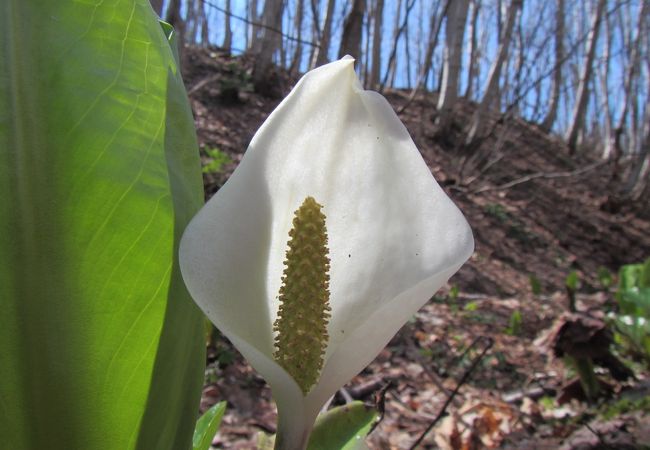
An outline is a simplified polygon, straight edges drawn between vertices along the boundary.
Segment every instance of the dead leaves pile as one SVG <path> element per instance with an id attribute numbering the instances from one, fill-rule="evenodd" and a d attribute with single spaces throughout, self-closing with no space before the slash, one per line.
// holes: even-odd
<path id="1" fill-rule="evenodd" d="M 434 431 L 434 441 L 442 450 L 472 450 L 482 448 L 497 448 L 516 425 L 518 415 L 512 406 L 497 400 L 469 401 L 457 411 L 443 419 L 440 424 Z"/>

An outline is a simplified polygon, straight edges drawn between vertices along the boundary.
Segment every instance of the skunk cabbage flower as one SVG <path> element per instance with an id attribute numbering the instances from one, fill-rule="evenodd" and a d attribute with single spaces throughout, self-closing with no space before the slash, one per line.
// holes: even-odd
<path id="1" fill-rule="evenodd" d="M 407 132 L 386 100 L 376 92 L 364 91 L 355 75 L 352 58 L 348 57 L 308 72 L 259 129 L 234 174 L 194 218 L 183 235 L 180 248 L 180 266 L 190 294 L 212 322 L 231 341 L 270 385 L 278 408 L 279 422 L 275 448 L 304 449 L 316 416 L 329 397 L 373 360 L 402 325 L 457 271 L 473 252 L 473 237 L 464 217 L 435 181 Z"/>

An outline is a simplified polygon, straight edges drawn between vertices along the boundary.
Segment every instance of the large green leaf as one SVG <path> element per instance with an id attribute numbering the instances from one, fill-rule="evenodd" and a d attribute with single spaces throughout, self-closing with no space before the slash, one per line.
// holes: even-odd
<path id="1" fill-rule="evenodd" d="M 223 401 L 216 404 L 206 411 L 197 422 L 194 432 L 193 439 L 193 450 L 208 450 L 215 435 L 219 427 L 227 406 L 227 402 Z"/>
<path id="2" fill-rule="evenodd" d="M 359 448 L 367 448 L 364 444 L 365 437 L 369 432 L 377 417 L 377 411 L 365 405 L 361 402 L 356 401 L 348 404 L 334 408 L 319 416 L 309 439 L 308 450 L 351 450 Z"/>
<path id="3" fill-rule="evenodd" d="M 176 255 L 178 242 L 185 225 L 202 203 L 200 170 L 191 114 L 171 49 L 147 0 L 114 0 L 94 1 L 4 0 L 0 5 L 0 447 L 10 449 L 190 449 L 202 378 L 203 355 L 201 314 L 193 305 L 180 278 Z"/>

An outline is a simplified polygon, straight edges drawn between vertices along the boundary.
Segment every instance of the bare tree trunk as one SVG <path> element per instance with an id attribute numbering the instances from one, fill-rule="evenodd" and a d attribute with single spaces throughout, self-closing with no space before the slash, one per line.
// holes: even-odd
<path id="1" fill-rule="evenodd" d="M 592 16 L 592 20 L 586 47 L 586 53 L 582 68 L 571 120 L 565 136 L 571 155 L 575 152 L 579 134 L 584 125 L 587 102 L 589 95 L 589 85 L 593 68 L 593 63 L 600 26 L 605 4 L 605 0 L 598 0 L 595 11 Z"/>
<path id="2" fill-rule="evenodd" d="M 371 28 L 372 22 L 371 18 L 373 15 L 372 8 L 374 7 L 372 0 L 370 5 L 368 5 L 367 20 L 364 21 L 365 25 L 365 33 L 366 39 L 361 38 L 364 45 L 359 61 L 359 62 L 363 61 L 359 70 L 360 78 L 363 84 L 364 88 L 368 89 L 368 81 L 370 68 L 371 44 Z"/>
<path id="3" fill-rule="evenodd" d="M 204 0 L 199 0 L 200 8 L 201 33 L 201 46 L 209 46 L 209 26 L 205 9 L 205 4 Z"/>
<path id="4" fill-rule="evenodd" d="M 314 68 L 314 63 L 317 57 L 317 52 L 318 54 L 321 38 L 320 21 L 319 16 L 320 0 L 310 0 L 311 11 L 312 25 L 311 30 L 312 38 L 312 42 L 316 44 L 310 48 L 310 52 L 308 66 L 308 71 Z"/>
<path id="5" fill-rule="evenodd" d="M 232 41 L 231 18 L 231 0 L 225 0 L 225 7 L 226 11 L 224 21 L 224 39 L 222 47 L 229 53 L 231 52 L 232 45 Z"/>
<path id="6" fill-rule="evenodd" d="M 265 27 L 261 31 L 258 43 L 259 51 L 255 53 L 256 58 L 253 69 L 252 78 L 253 83 L 257 92 L 271 94 L 268 83 L 269 79 L 269 71 L 272 66 L 274 53 L 281 47 L 281 36 L 280 31 L 282 27 L 283 0 L 266 0 L 264 7 L 262 20 Z"/>
<path id="7" fill-rule="evenodd" d="M 158 15 L 159 17 L 162 16 L 163 2 L 163 0 L 150 0 L 151 5 L 153 9 Z"/>
<path id="8" fill-rule="evenodd" d="M 365 12 L 366 6 L 365 0 L 354 0 L 351 9 L 344 22 L 344 26 L 339 51 L 339 58 L 349 54 L 357 60 L 361 54 L 361 40 L 363 20 Z"/>
<path id="9" fill-rule="evenodd" d="M 335 0 L 328 0 L 326 14 L 318 47 L 315 49 L 310 66 L 312 68 L 322 65 L 328 62 L 328 53 L 330 44 L 332 23 L 333 19 L 335 4 Z"/>
<path id="10" fill-rule="evenodd" d="M 411 79 L 411 60 L 412 62 L 410 51 L 411 47 L 410 43 L 408 22 L 407 20 L 404 31 L 405 45 L 405 62 L 406 60 L 405 68 L 406 78 L 407 82 L 406 87 L 408 89 L 412 86 Z"/>
<path id="11" fill-rule="evenodd" d="M 643 137 L 640 151 L 636 159 L 637 161 L 633 167 L 632 172 L 629 177 L 623 194 L 628 198 L 634 200 L 638 200 L 648 186 L 648 179 L 650 172 L 650 94 L 646 98 L 644 113 Z M 650 62 L 647 66 L 650 70 Z M 650 89 L 650 77 L 648 85 Z"/>
<path id="12" fill-rule="evenodd" d="M 613 151 L 614 146 L 613 137 L 613 133 L 612 116 L 610 110 L 609 95 L 608 95 L 610 55 L 611 39 L 611 32 L 607 16 L 604 21 L 605 32 L 605 41 L 603 51 L 602 61 L 599 65 L 599 75 L 601 95 L 601 112 L 604 116 L 603 119 L 604 129 L 602 159 L 609 159 Z"/>
<path id="13" fill-rule="evenodd" d="M 556 119 L 561 89 L 562 83 L 562 71 L 564 56 L 564 36 L 565 32 L 564 25 L 564 0 L 556 0 L 556 15 L 555 13 L 556 27 L 554 40 L 555 56 L 555 66 L 553 74 L 552 91 L 549 100 L 548 112 L 544 118 L 541 127 L 547 131 L 551 129 Z"/>
<path id="14" fill-rule="evenodd" d="M 166 22 L 173 26 L 178 36 L 178 47 L 179 55 L 182 59 L 185 34 L 185 23 L 181 15 L 180 9 L 181 7 L 181 0 L 170 0 L 166 10 L 165 19 Z"/>
<path id="15" fill-rule="evenodd" d="M 304 0 L 297 0 L 296 13 L 294 19 L 294 23 L 296 30 L 296 37 L 297 39 L 295 43 L 296 46 L 293 54 L 289 71 L 292 75 L 296 75 L 299 72 L 302 59 L 302 51 L 303 49 L 301 41 L 302 39 L 302 28 L 304 12 Z"/>
<path id="16" fill-rule="evenodd" d="M 636 28 L 636 35 L 634 41 L 626 45 L 629 57 L 624 79 L 623 86 L 620 111 L 615 129 L 618 134 L 623 133 L 630 105 L 636 99 L 632 94 L 632 87 L 635 77 L 639 72 L 641 48 L 641 40 L 644 34 L 644 21 L 647 17 L 649 5 L 647 1 L 643 1 L 639 6 L 640 10 L 638 16 L 638 20 Z"/>
<path id="17" fill-rule="evenodd" d="M 449 111 L 453 106 L 457 99 L 458 95 L 458 84 L 461 65 L 462 47 L 469 4 L 469 0 L 455 0 L 451 4 L 447 12 L 446 39 L 444 54 L 443 71 L 439 97 L 437 106 L 438 112 L 438 125 L 443 126 Z"/>
<path id="18" fill-rule="evenodd" d="M 411 11 L 415 5 L 415 0 L 406 0 L 406 6 L 402 23 L 395 34 L 395 37 L 393 41 L 393 47 L 388 58 L 388 69 L 382 80 L 379 89 L 380 93 L 383 90 L 389 75 L 391 74 L 391 67 L 393 68 L 392 73 L 394 77 L 395 71 L 395 59 L 397 55 L 397 47 L 399 43 L 399 39 L 402 34 L 406 29 L 408 25 L 409 16 L 411 13 Z M 406 49 L 408 52 L 408 39 L 406 44 Z M 408 57 L 407 60 L 408 63 Z"/>
<path id="19" fill-rule="evenodd" d="M 402 4 L 402 0 L 397 0 L 396 10 L 393 28 L 393 33 L 392 40 L 394 49 L 397 47 L 400 34 L 399 30 L 400 26 L 400 20 Z M 394 83 L 396 68 L 395 59 L 390 60 L 383 80 L 391 80 L 387 83 L 392 86 Z"/>
<path id="20" fill-rule="evenodd" d="M 247 49 L 252 51 L 255 53 L 256 49 L 258 49 L 259 35 L 260 27 L 256 25 L 259 21 L 258 10 L 258 0 L 248 0 L 249 2 L 247 12 L 248 19 L 250 24 L 250 38 L 248 42 Z"/>
<path id="21" fill-rule="evenodd" d="M 517 27 L 518 29 L 517 38 L 518 46 L 517 59 L 512 88 L 512 103 L 505 99 L 506 104 L 506 108 L 510 108 L 512 113 L 517 116 L 521 115 L 520 105 L 521 101 L 516 100 L 520 98 L 520 94 L 522 87 L 522 77 L 524 70 L 525 56 L 526 46 L 523 29 L 521 21 L 520 20 Z"/>
<path id="22" fill-rule="evenodd" d="M 480 0 L 472 0 L 472 14 L 470 22 L 470 37 L 469 42 L 470 48 L 468 52 L 469 54 L 468 81 L 464 96 L 466 99 L 470 99 L 473 91 L 473 81 L 476 75 L 476 67 L 478 66 L 477 37 L 478 16 L 480 9 Z"/>
<path id="23" fill-rule="evenodd" d="M 370 74 L 368 86 L 373 89 L 378 89 L 380 81 L 381 61 L 381 46 L 382 28 L 383 16 L 384 0 L 376 0 L 374 11 L 374 25 L 372 51 L 372 68 Z"/>
<path id="24" fill-rule="evenodd" d="M 487 79 L 482 99 L 475 112 L 472 119 L 472 123 L 466 139 L 466 145 L 471 144 L 481 131 L 487 111 L 490 105 L 496 97 L 499 83 L 501 69 L 508 53 L 509 44 L 512 39 L 512 34 L 515 23 L 515 19 L 522 5 L 523 0 L 513 0 L 507 13 L 506 24 L 499 45 L 497 56 L 492 65 Z"/>
<path id="25" fill-rule="evenodd" d="M 189 0 L 186 2 L 187 8 L 185 21 L 186 27 L 186 38 L 189 43 L 193 44 L 197 43 L 197 39 L 200 23 L 199 0 Z"/>
<path id="26" fill-rule="evenodd" d="M 420 68 L 420 71 L 414 87 L 410 94 L 408 102 L 412 101 L 420 88 L 426 84 L 428 72 L 431 68 L 433 60 L 433 54 L 437 45 L 438 40 L 443 19 L 444 19 L 451 4 L 455 0 L 445 0 L 443 10 L 440 15 L 435 14 L 438 8 L 434 8 L 430 20 L 429 28 L 430 32 L 426 51 L 424 57 L 424 61 Z"/>

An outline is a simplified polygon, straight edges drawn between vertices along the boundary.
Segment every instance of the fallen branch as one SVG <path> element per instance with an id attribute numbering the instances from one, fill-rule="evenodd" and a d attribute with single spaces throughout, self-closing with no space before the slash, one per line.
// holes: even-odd
<path id="1" fill-rule="evenodd" d="M 579 176 L 597 168 L 607 163 L 607 160 L 602 160 L 589 165 L 577 170 L 564 172 L 538 173 L 530 174 L 503 184 L 495 186 L 485 186 L 469 192 L 469 194 L 476 194 L 494 190 L 505 190 L 513 187 L 533 180 L 542 178 L 545 179 L 550 179 L 570 177 Z"/>
<path id="2" fill-rule="evenodd" d="M 388 391 L 393 386 L 393 382 L 389 380 L 380 390 L 375 393 L 375 407 L 379 413 L 379 417 L 373 424 L 367 434 L 370 435 L 383 420 L 385 416 L 385 398 Z"/>
<path id="3" fill-rule="evenodd" d="M 418 438 L 409 448 L 409 450 L 413 450 L 421 443 L 424 438 L 446 413 L 446 410 L 451 403 L 461 387 L 467 382 L 470 376 L 475 370 L 479 363 L 494 344 L 494 340 L 489 337 L 486 338 L 480 337 L 475 339 L 473 343 L 467 348 L 471 348 L 480 340 L 485 338 L 487 342 L 484 348 L 479 355 L 475 357 L 471 364 L 465 371 L 450 396 L 449 396 L 438 414 L 421 434 Z"/>
<path id="4" fill-rule="evenodd" d="M 347 391 L 352 398 L 358 400 L 364 399 L 366 397 L 370 394 L 379 390 L 383 389 L 385 385 L 390 384 L 398 379 L 397 377 L 391 376 L 385 377 L 380 377 L 372 379 L 358 385 L 352 386 L 346 389 Z"/>
<path id="5" fill-rule="evenodd" d="M 201 89 L 208 84 L 218 80 L 221 76 L 220 74 L 216 74 L 209 77 L 207 77 L 197 83 L 192 87 L 188 90 L 187 95 L 190 96 Z"/>

